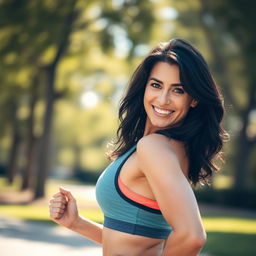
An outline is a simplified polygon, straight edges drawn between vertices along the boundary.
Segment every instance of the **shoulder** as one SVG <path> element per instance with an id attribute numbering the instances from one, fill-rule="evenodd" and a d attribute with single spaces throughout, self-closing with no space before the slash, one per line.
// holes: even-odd
<path id="1" fill-rule="evenodd" d="M 145 176 L 154 183 L 156 183 L 160 186 L 165 186 L 164 184 L 173 185 L 173 182 L 183 183 L 185 177 L 186 182 L 190 182 L 189 181 L 187 170 L 184 166 L 185 158 L 181 158 L 183 151 L 178 147 L 183 147 L 179 141 L 174 141 L 162 135 L 156 134 L 151 134 L 142 138 L 141 138 L 138 144 L 136 153 L 138 162 L 138 167 Z"/>
<path id="2" fill-rule="evenodd" d="M 170 141 L 170 137 L 169 139 L 168 137 L 161 134 L 155 133 L 153 133 L 142 137 L 138 142 L 138 144 L 143 144 L 145 143 L 165 141 L 165 142 Z"/>
<path id="3" fill-rule="evenodd" d="M 145 167 L 149 165 L 151 166 L 155 166 L 155 167 L 159 165 L 159 163 L 166 166 L 172 164 L 179 165 L 179 159 L 176 151 L 172 144 L 172 140 L 168 138 L 165 136 L 158 134 L 151 134 L 141 138 L 138 142 L 136 151 L 139 162 L 139 164 L 141 168 Z"/>
<path id="4" fill-rule="evenodd" d="M 137 152 L 139 156 L 147 155 L 154 152 L 156 156 L 157 155 L 161 155 L 162 153 L 166 153 L 168 152 L 170 154 L 176 155 L 176 152 L 174 144 L 175 144 L 174 140 L 167 137 L 163 135 L 154 133 L 143 137 L 138 141 L 137 146 Z"/>
<path id="5" fill-rule="evenodd" d="M 170 174 L 178 175 L 182 173 L 188 179 L 187 163 L 187 159 L 183 144 L 182 142 L 168 138 L 168 137 L 158 134 L 151 134 L 140 139 L 137 145 L 137 156 L 139 169 L 143 172 L 156 172 L 156 175 L 160 175 L 160 169 L 162 173 L 168 172 Z"/>

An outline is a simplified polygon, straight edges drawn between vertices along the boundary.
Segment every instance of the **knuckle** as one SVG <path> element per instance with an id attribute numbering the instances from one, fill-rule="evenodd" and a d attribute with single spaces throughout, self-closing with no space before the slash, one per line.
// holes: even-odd
<path id="1" fill-rule="evenodd" d="M 62 214 L 60 213 L 58 213 L 56 214 L 57 218 L 61 218 L 62 216 Z"/>
<path id="2" fill-rule="evenodd" d="M 53 215 L 54 217 L 58 217 L 59 213 L 58 215 L 58 212 L 54 212 Z"/>
<path id="3" fill-rule="evenodd" d="M 52 210 L 56 213 L 60 212 L 59 211 L 59 208 L 55 208 Z"/>

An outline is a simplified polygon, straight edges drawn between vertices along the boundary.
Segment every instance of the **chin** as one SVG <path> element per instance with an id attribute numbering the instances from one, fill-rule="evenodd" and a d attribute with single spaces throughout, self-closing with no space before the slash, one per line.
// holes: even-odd
<path id="1" fill-rule="evenodd" d="M 158 125 L 154 126 L 155 130 L 162 130 L 170 128 L 174 125 L 171 124 L 167 124 L 169 125 Z"/>

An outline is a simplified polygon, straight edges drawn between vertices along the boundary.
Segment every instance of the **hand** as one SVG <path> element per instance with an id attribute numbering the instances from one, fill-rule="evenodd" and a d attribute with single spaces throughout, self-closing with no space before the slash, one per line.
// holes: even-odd
<path id="1" fill-rule="evenodd" d="M 79 217 L 77 207 L 76 201 L 70 191 L 60 187 L 60 192 L 57 193 L 53 195 L 52 199 L 50 200 L 49 207 L 51 219 L 57 223 L 64 226 L 68 228 L 72 228 L 72 227 Z"/>

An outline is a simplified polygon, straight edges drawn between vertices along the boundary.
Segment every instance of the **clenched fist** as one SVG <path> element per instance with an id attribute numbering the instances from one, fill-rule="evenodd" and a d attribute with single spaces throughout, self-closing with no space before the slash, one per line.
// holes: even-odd
<path id="1" fill-rule="evenodd" d="M 58 193 L 54 194 L 51 200 L 50 199 L 49 207 L 51 219 L 57 223 L 64 226 L 68 228 L 72 228 L 72 227 L 79 217 L 77 207 L 76 201 L 71 192 L 65 189 L 60 187 L 60 191 Z"/>

